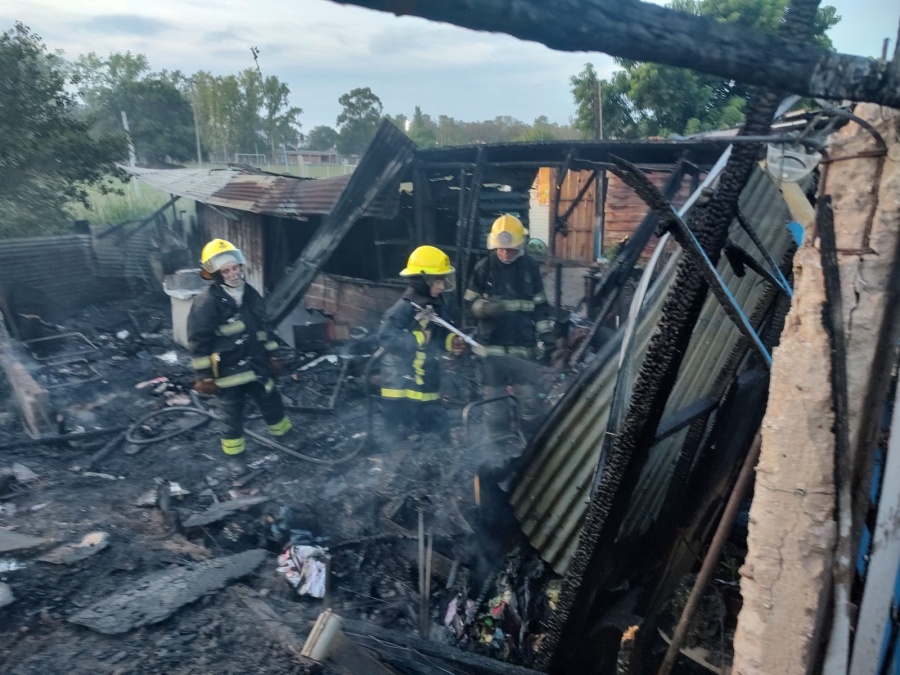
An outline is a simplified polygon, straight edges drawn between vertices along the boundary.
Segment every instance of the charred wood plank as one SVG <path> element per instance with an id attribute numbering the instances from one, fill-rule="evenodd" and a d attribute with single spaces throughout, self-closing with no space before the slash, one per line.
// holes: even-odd
<path id="1" fill-rule="evenodd" d="M 379 194 L 397 183 L 399 176 L 413 160 L 416 145 L 391 122 L 384 120 L 343 192 L 331 211 L 323 220 L 291 269 L 282 279 L 267 299 L 269 317 L 274 325 L 279 323 L 304 294 L 321 268 L 326 263 L 355 223 L 360 219 Z"/>
<path id="2" fill-rule="evenodd" d="M 900 109 L 900 59 L 895 52 L 893 63 L 886 63 L 860 56 L 837 53 L 782 33 L 770 33 L 662 7 L 648 2 L 611 0 L 560 0 L 551 4 L 538 0 L 438 0 L 399 2 L 395 0 L 332 0 L 336 2 L 403 15 L 410 15 L 476 30 L 505 33 L 521 39 L 540 43 L 552 49 L 570 52 L 603 52 L 616 57 L 678 66 L 750 84 L 809 96 L 872 102 Z"/>
<path id="3" fill-rule="evenodd" d="M 222 588 L 232 581 L 253 572 L 269 554 L 264 549 L 254 549 L 230 556 L 188 565 L 178 569 L 157 571 L 138 580 L 131 588 L 112 595 L 70 617 L 69 621 L 106 634 L 124 633 L 134 628 L 159 622 L 169 617 L 183 606 L 195 601 L 211 592 Z"/>
<path id="4" fill-rule="evenodd" d="M 537 675 L 538 671 L 506 663 L 456 648 L 377 626 L 367 622 L 343 619 L 342 624 L 345 633 L 353 642 L 385 657 L 391 655 L 409 657 L 410 650 L 432 657 L 445 660 L 457 665 L 469 668 L 475 673 L 488 673 L 500 675 Z"/>
<path id="5" fill-rule="evenodd" d="M 182 522 L 184 528 L 198 527 L 210 524 L 223 519 L 235 511 L 245 508 L 263 503 L 271 500 L 271 498 L 266 496 L 255 496 L 236 499 L 223 502 L 218 502 L 205 511 L 198 513 L 193 513 Z"/>

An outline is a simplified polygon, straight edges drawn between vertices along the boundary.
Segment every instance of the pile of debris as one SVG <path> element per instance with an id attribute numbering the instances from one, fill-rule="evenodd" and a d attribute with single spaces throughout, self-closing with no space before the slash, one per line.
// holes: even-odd
<path id="1" fill-rule="evenodd" d="M 278 673 L 319 668 L 321 672 L 375 672 L 370 663 L 403 665 L 415 650 L 460 672 L 519 672 L 532 663 L 560 582 L 523 542 L 498 484 L 503 466 L 522 449 L 515 438 L 499 445 L 473 443 L 474 429 L 462 429 L 462 406 L 473 389 L 474 361 L 454 360 L 447 379 L 453 430 L 450 438 L 419 434 L 387 444 L 379 418 L 369 425 L 364 372 L 373 341 L 363 333 L 318 353 L 291 354 L 281 390 L 302 438 L 301 446 L 287 449 L 250 442 L 247 471 L 235 473 L 225 463 L 211 419 L 212 405 L 191 392 L 192 373 L 188 352 L 173 345 L 165 300 L 152 295 L 75 312 L 49 334 L 18 348 L 17 358 L 46 392 L 51 429 L 40 439 L 24 433 L 19 414 L 0 416 L 0 447 L 5 467 L 0 472 L 0 603 L 5 604 L 0 655 L 19 672 L 53 671 L 63 661 L 71 673 L 101 666 L 115 672 L 197 671 Z M 319 613 L 329 608 L 343 619 L 344 638 L 358 643 L 357 664 L 316 665 L 301 649 Z M 15 409 L 15 392 L 0 390 L 7 411 Z M 264 436 L 263 422 L 252 415 L 247 428 Z"/>

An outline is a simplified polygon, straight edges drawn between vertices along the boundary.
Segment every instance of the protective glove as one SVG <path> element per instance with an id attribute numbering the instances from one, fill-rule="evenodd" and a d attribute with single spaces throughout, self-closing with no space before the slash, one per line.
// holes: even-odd
<path id="1" fill-rule="evenodd" d="M 471 309 L 474 316 L 478 318 L 487 319 L 495 319 L 506 313 L 506 309 L 502 300 L 486 300 L 481 298 L 474 301 Z"/>
<path id="2" fill-rule="evenodd" d="M 216 395 L 219 391 L 219 387 L 212 378 L 203 378 L 195 381 L 193 388 L 198 393 L 211 396 Z"/>
<path id="3" fill-rule="evenodd" d="M 455 356 L 461 356 L 465 351 L 467 346 L 465 341 L 459 336 L 455 335 L 452 339 L 451 348 L 451 354 Z"/>
<path id="4" fill-rule="evenodd" d="M 545 350 L 549 350 L 551 347 L 556 345 L 557 341 L 556 334 L 552 331 L 547 331 L 542 333 L 538 336 L 538 340 L 543 344 Z"/>
<path id="5" fill-rule="evenodd" d="M 267 365 L 268 371 L 271 377 L 276 378 L 283 372 L 284 367 L 284 363 L 279 357 L 275 356 L 270 356 L 267 361 Z"/>

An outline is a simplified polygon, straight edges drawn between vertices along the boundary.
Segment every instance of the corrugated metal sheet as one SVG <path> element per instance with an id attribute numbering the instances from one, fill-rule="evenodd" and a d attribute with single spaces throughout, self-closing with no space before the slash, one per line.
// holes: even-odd
<path id="1" fill-rule="evenodd" d="M 102 299 L 108 299 L 117 295 L 117 288 L 101 282 L 95 277 L 90 235 L 63 235 L 52 237 L 9 239 L 0 242 L 0 288 L 13 307 L 13 311 L 38 314 L 51 322 L 57 310 L 66 310 L 87 305 Z"/>
<path id="2" fill-rule="evenodd" d="M 156 239 L 156 227 L 152 223 L 137 229 L 125 229 L 102 238 L 96 238 L 101 231 L 94 232 L 92 243 L 94 262 L 94 269 L 96 276 L 102 279 L 121 279 L 126 281 L 127 287 L 132 290 L 151 287 L 159 283 L 151 266 L 151 255 L 159 250 L 159 243 Z"/>
<path id="3" fill-rule="evenodd" d="M 617 358 L 598 358 L 596 364 L 583 373 L 557 407 L 549 428 L 526 450 L 527 465 L 517 478 L 511 500 L 524 532 L 543 557 L 560 575 L 565 572 L 576 549 L 607 424 L 610 400 L 617 375 Z M 668 415 L 709 394 L 740 334 L 711 295 L 704 306 L 666 410 Z M 634 492 L 626 521 L 633 532 L 641 532 L 656 519 L 670 482 L 671 474 L 686 432 L 682 432 L 656 445 L 644 467 L 638 488 Z M 790 237 L 784 226 L 789 220 L 787 209 L 777 189 L 763 172 L 757 169 L 741 196 L 741 207 L 777 261 L 790 244 Z M 653 295 L 649 298 L 635 337 L 634 362 L 640 364 L 659 317 L 666 290 L 673 278 L 680 251 L 670 259 Z M 739 279 L 723 259 L 720 272 L 739 303 L 748 313 L 752 311 L 767 283 L 751 272 Z M 757 258 L 757 252 L 744 233 L 735 224 L 732 228 L 732 238 Z"/>
<path id="4" fill-rule="evenodd" d="M 138 179 L 166 192 L 216 206 L 254 213 L 301 219 L 305 215 L 325 215 L 329 214 L 348 183 L 352 174 L 313 180 L 261 173 L 254 173 L 241 169 L 183 169 L 161 170 L 126 167 L 123 168 Z M 362 215 L 380 218 L 390 218 L 396 214 L 399 201 L 399 192 L 386 191 L 377 198 Z"/>

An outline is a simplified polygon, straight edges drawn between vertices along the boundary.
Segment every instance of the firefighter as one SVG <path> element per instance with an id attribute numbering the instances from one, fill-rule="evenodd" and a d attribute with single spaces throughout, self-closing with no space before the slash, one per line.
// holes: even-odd
<path id="1" fill-rule="evenodd" d="M 495 220 L 487 239 L 488 257 L 476 263 L 464 298 L 472 315 L 478 321 L 477 338 L 485 345 L 487 354 L 482 365 L 482 396 L 487 399 L 503 396 L 511 386 L 519 402 L 522 422 L 525 431 L 533 431 L 540 419 L 542 406 L 539 398 L 540 370 L 536 360 L 539 341 L 548 349 L 555 343 L 550 320 L 550 307 L 544 291 L 539 264 L 526 250 L 527 234 L 522 222 L 513 215 L 505 214 Z M 500 405 L 488 405 L 484 411 L 489 432 L 496 435 L 507 430 L 506 420 L 499 413 Z"/>
<path id="2" fill-rule="evenodd" d="M 195 298 L 188 317 L 188 341 L 196 376 L 194 389 L 203 394 L 216 396 L 223 416 L 221 446 L 225 454 L 241 462 L 245 446 L 243 419 L 245 403 L 249 395 L 256 403 L 272 436 L 282 437 L 291 430 L 292 424 L 285 414 L 283 402 L 273 379 L 281 372 L 282 364 L 276 353 L 278 346 L 270 333 L 263 298 L 244 278 L 244 256 L 233 244 L 222 239 L 213 239 L 203 249 L 201 255 L 201 276 L 215 281 Z"/>
<path id="3" fill-rule="evenodd" d="M 450 321 L 441 293 L 452 290 L 451 275 L 455 272 L 446 253 L 433 246 L 420 246 L 413 251 L 400 275 L 407 279 L 408 286 L 401 298 L 385 313 L 378 331 L 379 343 L 385 352 L 381 362 L 381 389 L 382 407 L 387 431 L 395 433 L 402 427 L 418 426 L 423 431 L 442 432 L 447 430 L 446 416 L 440 401 L 440 359 L 443 353 L 460 354 L 464 348 L 463 341 L 446 329 L 429 322 L 413 304 L 425 309 L 430 309 L 443 319 Z"/>

